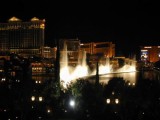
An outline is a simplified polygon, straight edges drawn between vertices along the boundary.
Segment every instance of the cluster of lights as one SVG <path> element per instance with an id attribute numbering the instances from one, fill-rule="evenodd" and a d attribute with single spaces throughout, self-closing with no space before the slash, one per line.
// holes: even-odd
<path id="1" fill-rule="evenodd" d="M 14 118 L 18 119 L 20 117 L 17 116 Z M 7 112 L 7 110 L 5 109 L 2 111 Z M 11 120 L 9 117 L 8 120 Z"/>
<path id="2" fill-rule="evenodd" d="M 42 102 L 43 101 L 43 97 L 41 96 L 39 96 L 38 99 L 39 102 Z M 33 95 L 31 98 L 31 101 L 35 101 L 36 99 L 35 95 L 34 97 Z"/>
<path id="3" fill-rule="evenodd" d="M 34 67 L 33 66 L 32 71 L 42 71 L 42 68 L 40 67 Z"/>
<path id="4" fill-rule="evenodd" d="M 17 80 L 15 81 L 19 83 L 20 81 L 21 80 Z"/>
<path id="5" fill-rule="evenodd" d="M 41 84 L 41 81 L 35 81 L 36 84 L 39 84 L 37 83 Z"/>
<path id="6" fill-rule="evenodd" d="M 131 86 L 135 86 L 135 83 L 130 83 L 129 81 L 128 85 Z"/>
<path id="7" fill-rule="evenodd" d="M 2 78 L 1 80 L 2 82 L 6 81 L 6 78 Z"/>
<path id="8" fill-rule="evenodd" d="M 20 118 L 16 116 L 15 118 L 17 119 Z M 8 120 L 11 120 L 9 117 Z"/>
<path id="9" fill-rule="evenodd" d="M 118 98 L 117 98 L 113 100 L 115 104 L 119 104 L 119 102 L 120 102 Z M 107 98 L 109 99 L 106 99 L 106 103 L 109 104 L 111 104 L 111 99 Z"/>

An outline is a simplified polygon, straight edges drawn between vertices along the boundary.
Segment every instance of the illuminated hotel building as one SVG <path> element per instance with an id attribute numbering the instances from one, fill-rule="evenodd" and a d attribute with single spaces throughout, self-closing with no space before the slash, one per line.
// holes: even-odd
<path id="1" fill-rule="evenodd" d="M 104 57 L 114 57 L 115 55 L 115 44 L 114 44 L 111 42 L 95 42 L 97 43 L 92 42 L 91 43 L 87 43 L 81 44 L 81 50 L 84 50 L 88 53 L 92 55 L 94 54 L 98 54 Z"/>
<path id="2" fill-rule="evenodd" d="M 88 59 L 92 62 L 96 61 L 101 58 L 104 58 L 109 57 L 107 58 L 115 57 L 115 44 L 114 44 L 111 42 L 103 42 L 93 43 L 95 42 L 87 43 L 81 43 L 79 39 L 60 39 L 59 41 L 60 50 L 60 54 L 61 64 L 66 61 L 64 56 L 66 56 L 67 57 L 68 63 L 73 65 L 81 63 L 84 57 L 89 57 L 86 59 Z M 94 59 L 95 56 L 96 58 L 95 60 L 92 60 L 92 58 Z M 89 54 L 92 56 L 87 56 L 87 54 Z M 57 50 L 53 51 L 56 52 L 56 51 Z"/>
<path id="3" fill-rule="evenodd" d="M 31 19 L 31 20 L 27 22 L 23 22 L 19 19 L 15 17 L 13 17 L 9 19 L 7 23 L 0 23 L 0 52 L 3 53 L 7 53 L 5 52 L 11 53 L 15 53 L 23 56 L 38 55 L 41 53 L 41 47 L 45 46 L 44 45 L 44 35 L 45 23 L 45 19 L 41 20 L 35 17 Z"/>
<path id="4" fill-rule="evenodd" d="M 141 60 L 145 62 L 149 61 L 150 62 L 155 62 L 159 60 L 160 60 L 160 46 L 143 46 L 139 47 L 141 48 Z"/>

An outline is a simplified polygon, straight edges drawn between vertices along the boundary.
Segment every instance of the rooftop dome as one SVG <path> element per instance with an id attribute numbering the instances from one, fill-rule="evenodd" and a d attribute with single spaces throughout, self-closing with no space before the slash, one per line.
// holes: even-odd
<path id="1" fill-rule="evenodd" d="M 34 17 L 30 20 L 33 21 L 38 21 L 40 20 L 36 17 Z"/>
<path id="2" fill-rule="evenodd" d="M 20 19 L 14 16 L 12 17 L 8 20 L 9 22 L 16 21 L 22 21 Z"/>

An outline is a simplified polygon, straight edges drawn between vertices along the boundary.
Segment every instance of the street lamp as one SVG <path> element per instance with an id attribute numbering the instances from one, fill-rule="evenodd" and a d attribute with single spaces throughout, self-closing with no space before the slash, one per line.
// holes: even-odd
<path id="1" fill-rule="evenodd" d="M 135 86 L 135 83 L 132 83 L 133 86 Z"/>
<path id="2" fill-rule="evenodd" d="M 41 102 L 43 101 L 43 97 L 41 95 L 39 98 L 40 103 Z"/>
<path id="3" fill-rule="evenodd" d="M 52 111 L 49 109 L 47 109 L 47 113 L 50 113 Z"/>
<path id="4" fill-rule="evenodd" d="M 70 106 L 74 108 L 75 104 L 75 101 L 74 100 L 70 100 L 69 105 L 70 103 Z"/>
<path id="5" fill-rule="evenodd" d="M 32 96 L 31 99 L 31 101 L 35 101 L 35 96 Z"/>
<path id="6" fill-rule="evenodd" d="M 130 86 L 131 84 L 129 81 L 128 85 Z"/>
<path id="7" fill-rule="evenodd" d="M 115 103 L 118 104 L 119 104 L 119 99 L 115 99 Z"/>
<path id="8" fill-rule="evenodd" d="M 110 104 L 111 100 L 110 102 L 110 99 L 106 99 L 106 103 L 109 104 Z"/>

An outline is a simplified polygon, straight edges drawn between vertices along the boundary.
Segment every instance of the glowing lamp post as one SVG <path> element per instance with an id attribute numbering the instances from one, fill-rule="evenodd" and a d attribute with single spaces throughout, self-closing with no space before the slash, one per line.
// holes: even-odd
<path id="1" fill-rule="evenodd" d="M 73 100 L 72 99 L 69 103 L 69 104 L 73 109 L 75 106 L 75 101 Z"/>
<path id="2" fill-rule="evenodd" d="M 35 96 L 32 96 L 31 99 L 31 101 L 35 101 Z"/>
<path id="3" fill-rule="evenodd" d="M 119 99 L 115 99 L 115 103 L 118 104 L 119 104 Z"/>
<path id="4" fill-rule="evenodd" d="M 135 83 L 132 83 L 133 86 L 135 86 Z"/>
<path id="5" fill-rule="evenodd" d="M 111 100 L 110 102 L 110 99 L 106 99 L 106 103 L 109 104 L 110 104 Z"/>
<path id="6" fill-rule="evenodd" d="M 129 81 L 128 85 L 130 86 L 131 84 Z"/>
<path id="7" fill-rule="evenodd" d="M 49 109 L 47 109 L 47 113 L 51 113 L 51 110 Z"/>
<path id="8" fill-rule="evenodd" d="M 41 102 L 43 101 L 43 97 L 40 96 L 39 99 L 40 103 Z"/>

